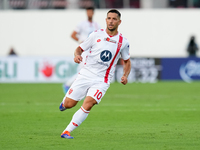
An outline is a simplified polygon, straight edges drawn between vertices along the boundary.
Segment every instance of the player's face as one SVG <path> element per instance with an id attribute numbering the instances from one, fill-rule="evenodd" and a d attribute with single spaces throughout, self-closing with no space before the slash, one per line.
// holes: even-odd
<path id="1" fill-rule="evenodd" d="M 107 28 L 108 30 L 113 31 L 117 29 L 121 22 L 120 18 L 119 18 L 118 14 L 114 13 L 108 13 L 106 20 Z"/>
<path id="2" fill-rule="evenodd" d="M 94 11 L 92 9 L 88 9 L 87 11 L 87 15 L 89 19 L 92 19 L 93 15 L 94 15 Z"/>

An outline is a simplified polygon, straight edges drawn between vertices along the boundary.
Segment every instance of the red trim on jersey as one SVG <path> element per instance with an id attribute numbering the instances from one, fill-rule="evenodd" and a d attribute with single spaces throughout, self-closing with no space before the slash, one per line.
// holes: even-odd
<path id="1" fill-rule="evenodd" d="M 84 51 L 80 46 L 78 47 L 80 47 L 82 51 Z"/>
<path id="2" fill-rule="evenodd" d="M 108 78 L 111 68 L 112 67 L 116 57 L 118 54 L 122 45 L 123 38 L 121 34 L 119 36 L 119 40 L 117 48 L 116 53 L 113 59 L 112 58 L 112 62 L 111 62 L 109 67 L 106 72 L 104 79 L 104 82 L 107 83 L 108 82 Z"/>
<path id="3" fill-rule="evenodd" d="M 88 57 L 88 56 L 87 54 L 84 65 L 86 65 L 86 61 Z M 91 54 L 91 51 L 90 52 Z"/>
<path id="4" fill-rule="evenodd" d="M 123 61 L 127 61 L 131 58 L 129 58 Z"/>

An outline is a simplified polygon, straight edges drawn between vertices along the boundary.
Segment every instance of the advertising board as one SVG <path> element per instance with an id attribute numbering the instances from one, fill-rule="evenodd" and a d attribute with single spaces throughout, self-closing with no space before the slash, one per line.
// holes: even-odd
<path id="1" fill-rule="evenodd" d="M 154 83 L 158 81 L 160 78 L 161 70 L 162 68 L 160 63 L 160 59 L 158 58 L 131 58 L 131 64 L 132 68 L 128 79 L 129 83 L 132 82 L 150 83 Z M 123 66 L 122 60 L 120 60 L 116 68 L 115 80 L 119 82 L 120 82 L 122 74 L 123 74 Z"/>
<path id="2" fill-rule="evenodd" d="M 11 57 L 0 57 L 0 82 L 4 83 L 5 82 L 64 82 L 69 78 L 74 75 L 77 71 L 78 65 L 74 63 L 73 58 L 74 57 L 20 57 L 12 56 L 14 57 L 9 56 Z"/>
<path id="3" fill-rule="evenodd" d="M 161 61 L 162 69 L 161 76 L 161 80 L 182 80 L 186 82 L 191 82 L 196 80 L 200 80 L 200 58 L 194 57 L 189 57 L 187 58 L 162 58 Z"/>
<path id="4" fill-rule="evenodd" d="M 10 57 L 0 57 L 0 83 L 19 83 L 23 82 L 32 83 L 63 83 L 65 82 L 74 75 L 78 73 L 78 64 L 74 63 L 73 57 L 24 57 L 12 56 L 14 57 L 8 56 Z M 200 80 L 200 58 L 194 57 L 189 57 L 187 58 L 131 58 L 131 62 L 132 68 L 128 79 L 129 83 L 135 82 L 148 83 L 155 83 L 159 80 L 181 80 L 187 82 L 191 82 L 196 80 Z M 116 67 L 115 75 L 112 81 L 113 82 L 115 81 L 120 82 L 123 74 L 123 61 L 120 59 Z"/>

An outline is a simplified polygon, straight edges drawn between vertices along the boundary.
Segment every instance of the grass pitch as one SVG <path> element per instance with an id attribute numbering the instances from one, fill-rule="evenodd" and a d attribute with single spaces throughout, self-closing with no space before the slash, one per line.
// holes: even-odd
<path id="1" fill-rule="evenodd" d="M 61 139 L 60 135 L 70 121 L 73 114 L 80 108 L 82 101 L 75 107 L 60 113 L 58 107 L 64 96 L 61 84 L 0 84 L 0 150 L 32 150 L 43 149 L 61 150 L 65 149 L 72 150 L 145 150 L 200 150 L 200 82 L 195 82 L 190 84 L 182 82 L 159 82 L 154 84 L 149 84 L 133 83 L 125 86 L 118 83 L 112 83 L 109 89 L 99 105 L 95 106 L 91 111 L 87 119 L 75 130 L 71 133 L 74 139 Z"/>

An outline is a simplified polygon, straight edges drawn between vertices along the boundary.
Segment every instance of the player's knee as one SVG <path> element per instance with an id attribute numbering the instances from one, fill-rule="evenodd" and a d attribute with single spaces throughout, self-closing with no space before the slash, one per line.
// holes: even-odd
<path id="1" fill-rule="evenodd" d="M 90 111 L 95 104 L 97 104 L 96 100 L 92 99 L 94 100 L 85 100 L 83 104 L 84 105 L 82 105 L 85 110 Z"/>

